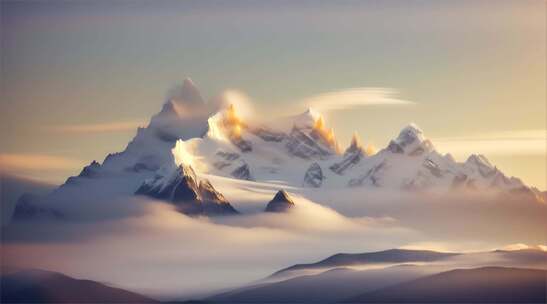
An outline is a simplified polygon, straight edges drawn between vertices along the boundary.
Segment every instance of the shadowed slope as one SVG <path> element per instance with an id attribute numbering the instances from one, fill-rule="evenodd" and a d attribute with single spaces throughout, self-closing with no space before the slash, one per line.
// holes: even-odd
<path id="1" fill-rule="evenodd" d="M 130 292 L 122 289 L 110 287 L 94 281 L 75 279 L 59 273 L 41 270 L 26 270 L 2 276 L 1 281 L 1 301 L 4 303 L 154 303 L 156 301 L 136 293 Z"/>
<path id="2" fill-rule="evenodd" d="M 472 269 L 459 269 L 433 275 L 397 285 L 366 293 L 356 297 L 348 299 L 346 303 L 482 303 L 546 303 L 546 293 L 547 271 L 541 270 L 495 267 L 487 267 Z"/>

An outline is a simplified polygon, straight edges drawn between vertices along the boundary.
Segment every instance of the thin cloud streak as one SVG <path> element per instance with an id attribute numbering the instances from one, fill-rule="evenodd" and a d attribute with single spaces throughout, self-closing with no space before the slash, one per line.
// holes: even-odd
<path id="1" fill-rule="evenodd" d="M 91 124 L 72 124 L 53 126 L 47 128 L 49 131 L 61 133 L 101 133 L 122 132 L 133 131 L 139 127 L 145 126 L 143 125 L 147 124 L 143 121 L 128 121 L 124 122 L 110 122 Z"/>
<path id="2" fill-rule="evenodd" d="M 480 151 L 481 153 L 493 155 L 546 155 L 547 135 L 546 130 L 537 129 L 537 130 L 504 131 L 480 134 L 463 137 L 433 138 L 432 140 L 435 146 L 442 151 L 449 152 L 455 155 L 468 155 Z"/>
<path id="3" fill-rule="evenodd" d="M 4 154 L 0 154 L 0 170 L 8 172 L 12 171 L 25 170 L 67 170 L 80 168 L 85 162 L 80 160 L 63 157 L 41 154 L 10 154 L 6 153 Z"/>
<path id="4" fill-rule="evenodd" d="M 323 112 L 334 110 L 345 110 L 363 106 L 382 105 L 414 105 L 417 103 L 410 101 L 397 98 L 398 93 L 396 90 L 389 88 L 372 88 L 362 87 L 360 88 L 353 88 L 329 92 L 321 94 L 304 99 L 303 103 L 307 106 Z"/>

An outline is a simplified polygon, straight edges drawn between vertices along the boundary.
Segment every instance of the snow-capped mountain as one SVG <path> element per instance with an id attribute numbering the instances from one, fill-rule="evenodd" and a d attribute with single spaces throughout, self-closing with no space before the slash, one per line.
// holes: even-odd
<path id="1" fill-rule="evenodd" d="M 172 190 L 174 183 L 194 194 L 193 203 L 200 211 L 196 213 L 213 214 L 206 206 L 220 207 L 235 211 L 214 188 L 210 182 L 203 180 L 199 183 L 193 172 L 259 182 L 273 183 L 295 187 L 310 187 L 323 189 L 357 187 L 410 191 L 446 191 L 466 189 L 473 191 L 489 191 L 525 195 L 544 202 L 544 194 L 534 188 L 526 186 L 520 179 L 506 176 L 482 155 L 472 155 L 463 163 L 455 161 L 449 154 L 441 155 L 418 126 L 409 123 L 387 146 L 376 153 L 369 148 L 365 148 L 359 143 L 358 136 L 354 135 L 350 145 L 342 152 L 332 128 L 328 127 L 322 115 L 311 108 L 298 115 L 279 119 L 274 123 L 256 123 L 243 119 L 233 104 L 221 108 L 222 100 L 207 103 L 191 80 L 187 79 L 170 93 L 160 112 L 152 117 L 148 126 L 137 130 L 137 134 L 122 152 L 109 154 L 102 163 L 94 161 L 84 168 L 78 176 L 68 178 L 66 183 L 42 199 L 24 200 L 21 210 L 40 210 L 40 214 L 64 216 L 63 202 L 72 202 L 76 197 L 82 201 L 110 198 L 138 193 L 167 200 L 180 205 L 179 198 Z M 32 208 L 39 203 L 40 209 Z"/>
<path id="2" fill-rule="evenodd" d="M 317 187 L 361 187 L 399 189 L 416 191 L 437 190 L 445 191 L 458 189 L 479 190 L 489 190 L 528 194 L 540 198 L 539 192 L 535 189 L 527 187 L 520 179 L 506 176 L 482 155 L 472 155 L 463 163 L 455 161 L 451 155 L 439 153 L 417 125 L 411 124 L 402 129 L 398 136 L 391 141 L 387 147 L 374 154 L 362 147 L 357 137 L 353 138 L 349 147 L 341 154 L 332 129 L 326 129 L 324 120 L 320 114 L 310 109 L 299 115 L 292 117 L 292 126 L 288 132 L 270 125 L 253 126 L 239 119 L 236 108 L 232 106 L 218 112 L 209 122 L 209 132 L 202 138 L 192 139 L 192 151 L 186 151 L 199 162 L 204 171 L 210 174 L 261 181 L 281 181 L 292 186 Z"/>
<path id="3" fill-rule="evenodd" d="M 222 194 L 217 191 L 207 179 L 198 180 L 197 176 L 191 166 L 182 164 L 174 170 L 165 174 L 158 174 L 153 178 L 145 180 L 135 193 L 171 202 L 175 205 L 180 212 L 190 215 L 225 215 L 238 213 L 224 197 Z"/>

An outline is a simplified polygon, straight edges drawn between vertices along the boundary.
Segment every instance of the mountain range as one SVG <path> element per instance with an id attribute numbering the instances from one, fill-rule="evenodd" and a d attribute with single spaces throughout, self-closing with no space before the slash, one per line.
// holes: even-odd
<path id="1" fill-rule="evenodd" d="M 437 191 L 446 192 L 452 191 L 493 192 L 535 200 L 539 203 L 545 203 L 545 193 L 524 184 L 520 179 L 507 176 L 480 154 L 472 155 L 464 162 L 458 162 L 449 154 L 440 154 L 417 125 L 410 123 L 384 148 L 376 152 L 361 145 L 358 136 L 354 135 L 350 145 L 345 149 L 340 148 L 332 128 L 328 128 L 322 115 L 311 108 L 298 115 L 282 118 L 272 122 L 246 120 L 240 116 L 235 105 L 218 98 L 206 103 L 191 79 L 186 79 L 182 85 L 172 90 L 160 112 L 152 117 L 147 127 L 138 129 L 136 135 L 122 152 L 107 155 L 102 163 L 94 161 L 82 169 L 78 176 L 69 177 L 64 184 L 47 195 L 40 197 L 23 196 L 15 209 L 12 219 L 53 218 L 77 218 L 62 202 L 73 201 L 75 197 L 82 201 L 142 194 L 176 204 L 183 213 L 205 215 L 234 214 L 238 213 L 207 179 L 198 182 L 194 175 L 206 174 L 260 182 L 275 182 L 293 187 L 340 189 L 356 187 L 394 190 L 406 192 Z M 193 201 L 181 208 L 182 201 Z"/>
<path id="2" fill-rule="evenodd" d="M 469 253 L 450 253 L 420 250 L 400 249 L 391 249 L 382 251 L 351 254 L 336 254 L 319 262 L 292 266 L 277 272 L 265 279 L 237 288 L 195 300 L 171 301 L 167 303 L 455 303 L 545 303 L 547 278 L 547 252 L 539 249 L 514 250 L 510 251 L 503 250 Z M 110 286 L 106 284 L 90 280 L 77 279 L 61 273 L 37 269 L 15 270 L 3 269 L 0 281 L 2 303 L 155 303 L 159 301 L 137 293 Z M 311 269 L 315 272 L 304 272 Z"/>
<path id="3" fill-rule="evenodd" d="M 211 302 L 230 303 L 337 303 L 341 302 L 354 303 L 428 303 L 480 302 L 543 303 L 546 298 L 545 292 L 547 260 L 547 252 L 539 250 L 494 251 L 471 253 L 448 253 L 422 250 L 392 249 L 383 251 L 354 254 L 337 254 L 316 263 L 295 265 L 279 271 L 264 279 L 239 288 L 217 294 L 206 299 Z"/>

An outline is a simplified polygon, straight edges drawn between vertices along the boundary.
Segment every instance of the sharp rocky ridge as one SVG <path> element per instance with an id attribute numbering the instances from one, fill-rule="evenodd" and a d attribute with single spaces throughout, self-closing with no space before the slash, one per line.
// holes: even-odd
<path id="1" fill-rule="evenodd" d="M 165 175 L 158 174 L 154 178 L 146 180 L 143 183 L 134 194 L 148 196 L 169 202 L 176 206 L 179 211 L 188 215 L 229 215 L 238 213 L 220 192 L 219 193 L 207 179 L 199 180 L 191 166 L 185 165 L 180 165 L 173 170 Z"/>
<path id="2" fill-rule="evenodd" d="M 319 112 L 309 109 L 297 115 L 268 121 L 258 121 L 241 116 L 236 105 L 220 106 L 227 103 L 219 97 L 206 102 L 196 85 L 189 78 L 169 92 L 160 112 L 153 116 L 147 126 L 139 128 L 135 136 L 123 151 L 107 155 L 102 163 L 94 161 L 84 168 L 79 175 L 68 178 L 66 182 L 47 197 L 39 199 L 24 199 L 20 210 L 27 210 L 26 214 L 64 214 L 56 209 L 36 208 L 36 202 L 40 201 L 45 207 L 50 202 L 61 201 L 69 194 L 115 179 L 124 187 L 97 187 L 97 194 L 105 197 L 137 192 L 163 199 L 182 206 L 182 201 L 178 202 L 186 187 L 195 204 L 180 209 L 186 214 L 233 213 L 224 201 L 223 196 L 207 181 L 197 181 L 194 170 L 207 174 L 260 182 L 276 180 L 295 187 L 340 188 L 358 187 L 407 191 L 491 191 L 513 195 L 523 195 L 544 203 L 546 194 L 526 185 L 518 178 L 507 176 L 480 154 L 471 155 L 465 162 L 458 162 L 449 154 L 440 154 L 417 124 L 409 124 L 384 148 L 375 153 L 367 153 L 356 136 L 345 150 L 341 149 L 333 129 Z M 192 149 L 184 149 L 185 157 L 198 164 L 175 164 L 177 156 L 172 150 L 178 142 L 191 143 Z M 164 168 L 178 168 L 167 174 Z M 166 188 L 157 188 L 160 181 Z M 216 202 L 220 204 L 210 204 L 205 202 Z"/>

